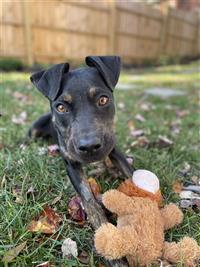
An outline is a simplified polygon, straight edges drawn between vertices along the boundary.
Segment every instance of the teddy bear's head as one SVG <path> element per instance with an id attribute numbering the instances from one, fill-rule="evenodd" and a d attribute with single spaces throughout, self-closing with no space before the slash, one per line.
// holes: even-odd
<path id="1" fill-rule="evenodd" d="M 157 202 L 160 208 L 162 205 L 162 200 L 163 200 L 160 189 L 159 180 L 155 174 L 149 171 L 145 170 L 138 170 L 133 173 L 132 179 L 128 180 L 126 180 L 122 183 L 120 185 L 117 189 L 127 195 L 131 197 L 141 197 L 148 198 L 152 200 Z"/>

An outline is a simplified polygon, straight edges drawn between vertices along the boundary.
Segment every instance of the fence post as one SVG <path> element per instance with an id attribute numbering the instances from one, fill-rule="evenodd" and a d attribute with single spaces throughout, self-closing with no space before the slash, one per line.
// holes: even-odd
<path id="1" fill-rule="evenodd" d="M 110 24 L 109 31 L 109 36 L 108 49 L 110 54 L 115 54 L 116 52 L 116 10 L 116 1 L 114 0 L 110 0 L 112 1 L 109 1 L 110 8 L 109 17 L 110 15 L 109 22 L 109 26 Z"/>
<path id="2" fill-rule="evenodd" d="M 168 10 L 164 12 L 162 12 L 163 18 L 162 28 L 161 32 L 160 43 L 159 56 L 165 55 L 167 51 L 166 52 L 168 37 L 168 30 L 169 24 L 168 26 L 170 14 L 170 8 L 168 8 Z"/>
<path id="3" fill-rule="evenodd" d="M 24 34 L 25 48 L 26 61 L 29 66 L 33 65 L 33 59 L 32 42 L 31 25 L 31 12 L 29 12 L 31 2 L 22 0 L 22 9 L 24 30 Z"/>
<path id="4" fill-rule="evenodd" d="M 200 10 L 197 10 L 197 29 L 196 33 L 197 32 L 196 36 L 197 40 L 197 42 L 195 42 L 196 44 L 195 48 L 196 52 L 196 56 L 198 56 L 199 58 L 200 54 Z"/>

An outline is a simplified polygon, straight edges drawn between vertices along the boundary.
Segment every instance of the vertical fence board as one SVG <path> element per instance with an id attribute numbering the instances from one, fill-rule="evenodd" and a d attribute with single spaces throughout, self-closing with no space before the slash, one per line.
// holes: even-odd
<path id="1" fill-rule="evenodd" d="M 30 65 L 34 62 L 39 62 L 52 63 L 64 60 L 69 60 L 82 61 L 84 57 L 90 54 L 98 55 L 113 54 L 119 54 L 123 59 L 125 63 L 134 63 L 141 62 L 145 60 L 157 60 L 163 54 L 170 56 L 196 56 L 200 54 L 200 23 L 197 14 L 192 12 L 170 9 L 167 15 L 147 5 L 136 3 L 129 1 L 110 0 L 104 1 L 69 1 L 65 0 L 37 1 L 37 0 L 25 1 L 21 0 L 17 1 L 7 0 L 2 2 L 2 11 L 0 15 L 0 25 L 1 29 L 0 44 L 0 56 L 18 57 L 25 61 Z"/>

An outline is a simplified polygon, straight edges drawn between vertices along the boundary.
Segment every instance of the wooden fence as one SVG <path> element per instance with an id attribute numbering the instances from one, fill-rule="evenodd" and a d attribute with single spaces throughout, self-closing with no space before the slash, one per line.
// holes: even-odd
<path id="1" fill-rule="evenodd" d="M 1 0 L 2 7 L 0 16 L 1 34 L 0 39 L 1 43 L 0 50 L 0 55 L 8 57 L 18 57 L 31 65 L 36 62 L 45 63 L 51 63 L 68 60 L 75 61 L 82 61 L 85 56 L 91 54 L 95 55 L 115 54 L 119 54 L 126 63 L 133 63 L 140 62 L 147 59 L 157 59 L 164 54 L 171 56 L 196 56 L 200 52 L 198 46 L 200 38 L 200 24 L 196 13 L 179 11 L 180 10 L 169 10 L 168 14 L 163 14 L 158 10 L 143 4 L 138 4 L 127 1 L 94 1 L 90 0 L 86 1 L 48 0 L 39 1 L 35 0 L 5 0 Z"/>

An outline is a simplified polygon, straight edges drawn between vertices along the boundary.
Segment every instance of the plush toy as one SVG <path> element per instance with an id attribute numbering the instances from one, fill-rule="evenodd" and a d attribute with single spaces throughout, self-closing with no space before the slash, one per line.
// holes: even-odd
<path id="1" fill-rule="evenodd" d="M 137 266 L 144 266 L 151 263 L 157 259 L 162 258 L 172 263 L 181 263 L 185 266 L 200 266 L 197 262 L 200 258 L 200 248 L 197 243 L 193 238 L 187 237 L 182 238 L 178 243 L 172 242 L 165 242 L 164 237 L 164 231 L 182 222 L 183 215 L 180 209 L 174 204 L 166 205 L 162 208 L 162 196 L 159 187 L 159 181 L 155 174 L 145 170 L 136 170 L 133 175 L 132 180 L 127 180 L 120 185 L 117 190 L 110 190 L 103 195 L 103 203 L 108 210 L 118 215 L 117 227 L 109 223 L 104 224 L 95 232 L 95 245 L 97 252 L 106 258 L 112 260 L 126 257 L 130 267 Z"/>

